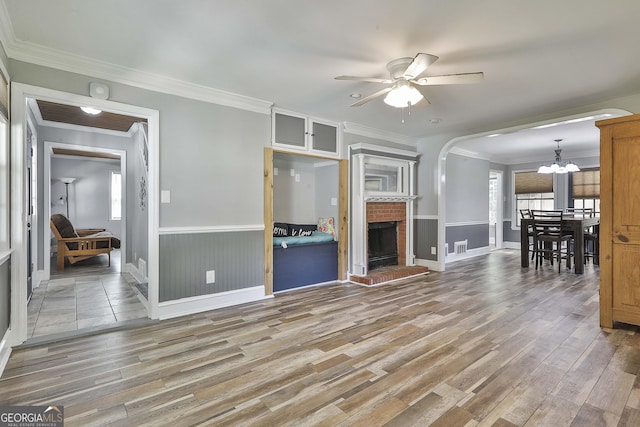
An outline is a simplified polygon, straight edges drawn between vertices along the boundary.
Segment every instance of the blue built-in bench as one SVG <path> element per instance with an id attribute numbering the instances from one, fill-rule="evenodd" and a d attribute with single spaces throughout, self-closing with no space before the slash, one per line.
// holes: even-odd
<path id="1" fill-rule="evenodd" d="M 300 225 L 281 223 L 274 223 L 273 250 L 273 283 L 274 291 L 279 291 L 338 280 L 338 243 L 332 234 L 318 231 L 315 225 Z"/>

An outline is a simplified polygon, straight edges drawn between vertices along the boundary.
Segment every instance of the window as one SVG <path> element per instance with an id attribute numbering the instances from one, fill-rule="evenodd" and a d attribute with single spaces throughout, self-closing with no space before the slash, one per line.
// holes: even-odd
<path id="1" fill-rule="evenodd" d="M 121 220 L 122 189 L 121 180 L 121 174 L 118 172 L 111 172 L 110 195 L 110 220 Z"/>
<path id="2" fill-rule="evenodd" d="M 516 226 L 520 227 L 520 218 L 521 220 L 520 210 L 526 209 L 533 210 L 550 210 L 554 209 L 553 174 L 539 174 L 536 172 L 517 172 L 514 176 L 515 204 L 515 210 Z"/>
<path id="3" fill-rule="evenodd" d="M 584 169 L 579 172 L 571 174 L 569 187 L 571 192 L 570 199 L 574 208 L 591 208 L 595 212 L 600 213 L 600 172 L 599 168 L 594 168 L 592 169 Z"/>

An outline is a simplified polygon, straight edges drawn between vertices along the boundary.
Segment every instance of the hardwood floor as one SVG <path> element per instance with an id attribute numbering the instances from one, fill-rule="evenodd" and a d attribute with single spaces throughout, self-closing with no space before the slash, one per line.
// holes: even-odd
<path id="1" fill-rule="evenodd" d="M 640 421 L 640 337 L 635 326 L 622 325 L 610 331 L 598 326 L 598 272 L 589 264 L 585 274 L 559 273 L 552 267 L 521 269 L 519 252 L 506 250 L 449 265 L 447 271 L 371 288 L 350 284 L 337 284 L 280 293 L 273 299 L 160 322 L 152 325 L 14 350 L 0 382 L 1 405 L 64 405 L 66 425 L 170 425 L 351 426 L 576 425 L 638 425 Z"/>

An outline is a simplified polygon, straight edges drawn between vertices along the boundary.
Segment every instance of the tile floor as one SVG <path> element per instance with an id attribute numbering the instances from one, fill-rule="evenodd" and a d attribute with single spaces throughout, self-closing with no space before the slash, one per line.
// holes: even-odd
<path id="1" fill-rule="evenodd" d="M 57 333 L 75 331 L 87 328 L 105 326 L 117 326 L 118 322 L 147 317 L 147 309 L 138 296 L 139 292 L 135 288 L 135 279 L 128 273 L 120 274 L 112 274 L 70 277 L 55 279 L 43 282 L 34 291 L 28 306 L 28 338 L 37 337 Z"/>

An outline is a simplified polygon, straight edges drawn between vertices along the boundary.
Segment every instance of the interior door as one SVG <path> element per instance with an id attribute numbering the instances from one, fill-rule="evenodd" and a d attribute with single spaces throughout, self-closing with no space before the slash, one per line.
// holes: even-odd
<path id="1" fill-rule="evenodd" d="M 625 321 L 636 323 L 640 316 L 640 167 L 640 136 L 627 136 L 619 138 L 614 138 L 612 145 L 612 181 L 613 187 L 612 231 L 613 257 L 612 276 L 613 289 L 612 302 L 615 318 Z"/>

